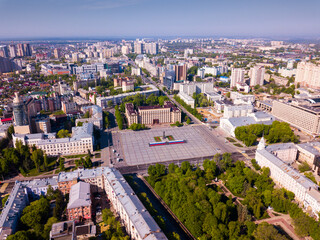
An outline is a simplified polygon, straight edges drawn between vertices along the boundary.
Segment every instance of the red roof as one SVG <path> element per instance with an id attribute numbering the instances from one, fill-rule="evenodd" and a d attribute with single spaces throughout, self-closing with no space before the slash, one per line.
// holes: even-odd
<path id="1" fill-rule="evenodd" d="M 0 120 L 2 121 L 0 122 L 7 122 L 12 121 L 12 118 L 5 118 Z"/>

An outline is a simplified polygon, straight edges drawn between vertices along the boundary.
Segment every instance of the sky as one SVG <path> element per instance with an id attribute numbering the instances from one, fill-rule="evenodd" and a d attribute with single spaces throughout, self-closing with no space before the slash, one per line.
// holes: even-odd
<path id="1" fill-rule="evenodd" d="M 320 38 L 320 0 L 314 0 L 198 0 L 63 0 L 0 0 L 0 38 L 60 38 L 93 37 L 133 37 L 202 36 L 237 37 L 258 37 L 281 38 L 295 37 L 299 38 L 310 37 Z"/>

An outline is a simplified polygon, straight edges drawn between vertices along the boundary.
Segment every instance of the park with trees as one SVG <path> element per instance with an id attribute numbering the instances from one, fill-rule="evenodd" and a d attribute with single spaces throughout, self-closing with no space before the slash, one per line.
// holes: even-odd
<path id="1" fill-rule="evenodd" d="M 102 234 L 103 239 L 113 240 L 117 239 L 118 240 L 129 240 L 130 238 L 129 236 L 124 234 L 121 223 L 117 220 L 116 219 L 113 213 L 110 209 L 103 209 L 102 212 L 102 219 L 104 224 L 108 226 L 109 227 L 105 230 L 107 231 L 103 231 Z"/>
<path id="2" fill-rule="evenodd" d="M 272 180 L 269 176 L 270 173 L 268 168 L 263 168 L 259 171 L 253 170 L 247 167 L 241 161 L 233 162 L 229 153 L 222 154 L 224 155 L 216 154 L 212 160 L 206 159 L 203 164 L 203 171 L 200 167 L 193 166 L 188 162 L 183 162 L 180 167 L 174 164 L 170 164 L 167 168 L 163 165 L 157 164 L 149 167 L 147 180 L 150 184 L 176 215 L 196 238 L 205 239 L 288 239 L 279 233 L 272 225 L 266 224 L 261 224 L 257 225 L 252 221 L 261 219 L 268 218 L 267 210 L 270 205 L 276 212 L 289 214 L 293 220 L 293 224 L 296 232 L 299 236 L 310 236 L 314 239 L 320 239 L 320 234 L 319 222 L 310 217 L 300 209 L 294 201 L 294 194 L 282 188 L 274 188 L 274 184 Z M 221 179 L 226 187 L 236 196 L 239 197 L 241 204 L 235 204 L 232 199 L 225 196 L 223 192 L 212 180 L 216 178 Z"/>
<path id="3" fill-rule="evenodd" d="M 25 176 L 33 176 L 41 174 L 43 172 L 49 171 L 53 169 L 56 163 L 56 158 L 49 157 L 40 149 L 36 149 L 33 145 L 32 147 L 25 145 L 23 145 L 21 141 L 17 141 L 15 148 L 6 148 L 1 151 L 0 158 L 0 172 L 2 179 L 4 179 L 10 176 L 20 173 Z"/>
<path id="4" fill-rule="evenodd" d="M 203 93 L 199 93 L 201 94 L 194 93 L 193 96 L 194 101 L 195 99 L 195 106 L 198 107 L 204 107 L 213 106 L 213 102 L 209 100 L 208 99 Z"/>
<path id="5" fill-rule="evenodd" d="M 257 139 L 263 136 L 270 144 L 274 143 L 278 143 L 283 142 L 281 143 L 292 142 L 297 143 L 299 140 L 290 127 L 289 123 L 284 122 L 274 121 L 271 125 L 257 124 L 252 124 L 250 125 L 237 127 L 235 130 L 235 135 L 237 139 L 241 141 L 247 146 L 252 146 L 257 143 Z"/>

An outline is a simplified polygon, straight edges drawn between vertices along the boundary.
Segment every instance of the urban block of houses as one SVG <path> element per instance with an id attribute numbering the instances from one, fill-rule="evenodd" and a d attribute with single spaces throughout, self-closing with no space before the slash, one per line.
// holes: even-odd
<path id="1" fill-rule="evenodd" d="M 7 236 L 15 233 L 19 219 L 24 208 L 29 204 L 28 191 L 40 194 L 46 193 L 49 185 L 54 189 L 58 188 L 63 194 L 69 193 L 70 197 L 67 209 L 69 221 L 53 224 L 50 234 L 51 239 L 61 239 L 61 237 L 69 237 L 66 239 L 78 239 L 78 235 L 95 236 L 96 230 L 93 225 L 76 226 L 74 221 L 82 217 L 88 219 L 91 217 L 91 192 L 104 191 L 125 228 L 131 239 L 138 240 L 152 240 L 156 239 L 163 240 L 167 239 L 163 232 L 143 205 L 130 186 L 119 171 L 113 168 L 104 167 L 93 169 L 79 169 L 72 172 L 60 172 L 57 178 L 49 178 L 45 180 L 39 179 L 26 182 L 16 182 L 0 216 L 0 239 L 6 239 Z"/>
<path id="2" fill-rule="evenodd" d="M 195 106 L 195 102 L 192 96 L 195 92 L 197 94 L 202 93 L 209 99 L 207 100 L 215 101 L 222 100 L 223 97 L 219 94 L 214 91 L 213 83 L 211 82 L 191 82 L 189 83 L 181 83 L 179 86 L 179 92 L 178 96 L 187 104 L 191 106 L 193 109 Z"/>

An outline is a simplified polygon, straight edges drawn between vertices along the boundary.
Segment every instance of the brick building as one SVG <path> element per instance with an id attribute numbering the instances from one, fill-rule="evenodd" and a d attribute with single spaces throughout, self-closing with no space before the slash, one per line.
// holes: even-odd
<path id="1" fill-rule="evenodd" d="M 71 188 L 69 196 L 69 202 L 67 206 L 67 211 L 68 219 L 70 220 L 83 218 L 86 219 L 91 219 L 92 213 L 92 205 L 90 188 L 90 184 L 88 183 L 83 182 L 79 182 L 76 184 L 71 186 Z"/>

